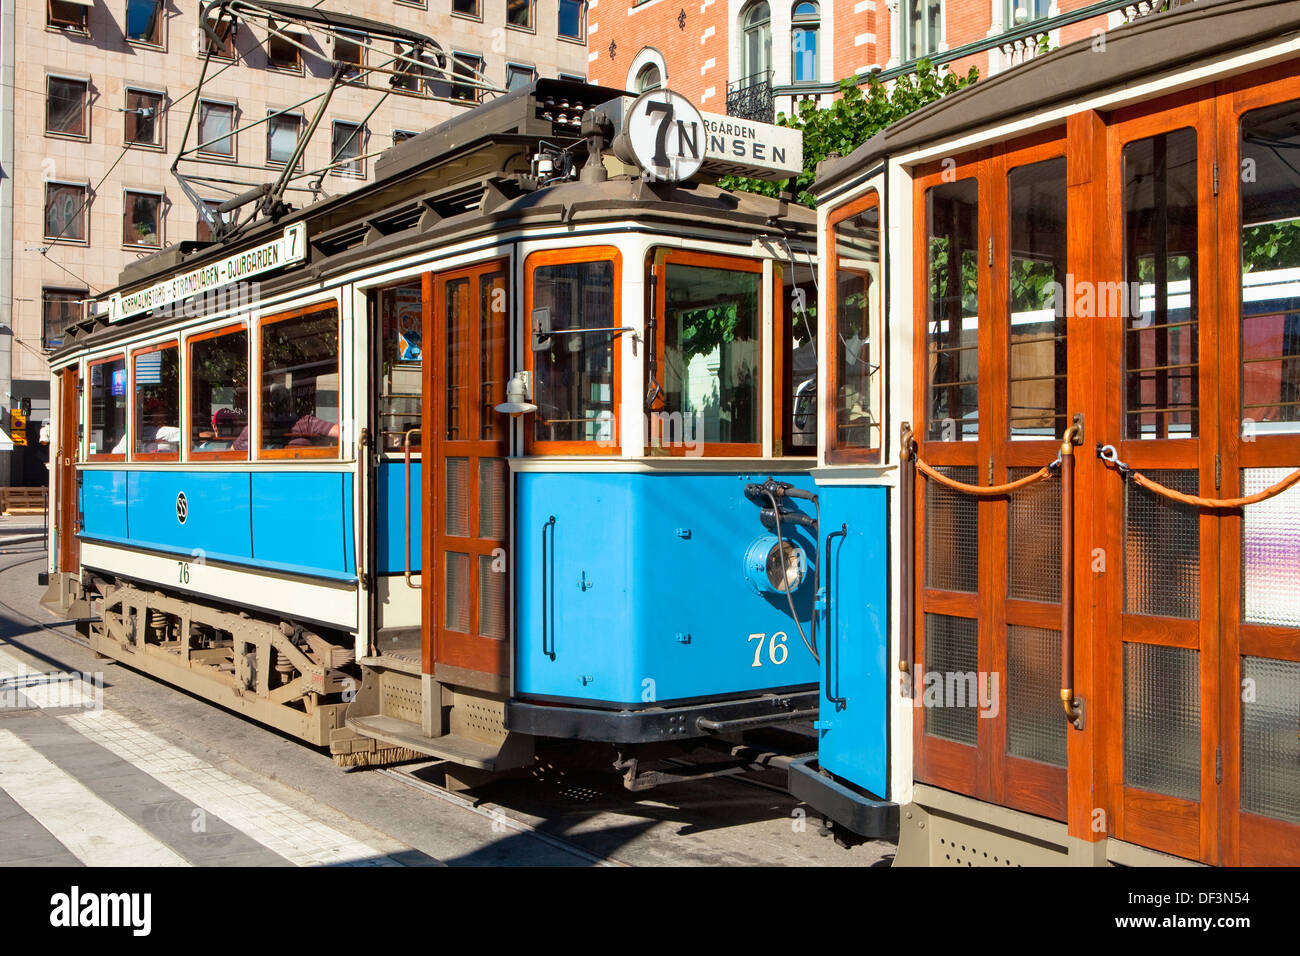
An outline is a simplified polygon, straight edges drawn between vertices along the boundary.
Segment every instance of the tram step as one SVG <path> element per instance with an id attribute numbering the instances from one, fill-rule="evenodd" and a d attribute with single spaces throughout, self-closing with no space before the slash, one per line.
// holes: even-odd
<path id="1" fill-rule="evenodd" d="M 373 715 L 346 719 L 346 725 L 350 730 L 393 747 L 404 748 L 466 766 L 486 770 L 497 770 L 502 747 L 453 734 L 446 734 L 435 738 L 424 735 L 419 725 L 390 716 Z"/>

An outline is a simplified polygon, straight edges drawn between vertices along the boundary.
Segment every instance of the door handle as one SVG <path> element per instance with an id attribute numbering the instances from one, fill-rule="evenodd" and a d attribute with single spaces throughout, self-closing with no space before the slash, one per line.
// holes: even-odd
<path id="1" fill-rule="evenodd" d="M 548 531 L 551 544 L 550 556 L 553 561 L 554 549 L 554 529 L 557 518 L 552 514 L 543 525 L 542 532 L 542 653 L 553 661 L 557 658 L 554 643 L 554 634 L 551 618 L 554 607 L 553 597 L 550 592 L 554 577 L 554 569 L 548 561 L 547 545 Z M 548 643 L 548 631 L 552 640 Z"/>
<path id="2" fill-rule="evenodd" d="M 831 623 L 831 596 L 833 585 L 831 569 L 830 542 L 835 537 L 847 538 L 847 524 L 843 523 L 840 530 L 829 533 L 826 537 L 821 558 L 825 563 L 824 583 L 819 598 L 820 610 L 824 611 L 826 622 L 825 683 L 825 693 L 828 701 L 836 706 L 837 710 L 845 709 L 849 698 L 832 693 L 833 657 L 832 650 L 836 643 L 837 629 L 833 633 Z M 838 691 L 838 680 L 835 684 Z"/>

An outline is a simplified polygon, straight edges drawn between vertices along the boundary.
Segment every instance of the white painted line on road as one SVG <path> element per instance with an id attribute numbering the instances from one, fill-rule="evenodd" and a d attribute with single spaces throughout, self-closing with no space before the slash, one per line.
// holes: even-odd
<path id="1" fill-rule="evenodd" d="M 339 865 L 401 866 L 401 862 L 308 816 L 143 729 L 121 715 L 107 711 L 62 716 L 58 719 L 148 774 L 185 799 L 212 814 L 298 866 Z"/>
<path id="2" fill-rule="evenodd" d="M 0 648 L 0 702 L 22 695 L 32 706 L 42 708 L 86 708 L 102 706 L 102 677 L 97 678 L 100 686 L 84 679 L 87 675 L 71 672 L 63 673 L 40 670 L 25 663 L 16 657 Z"/>
<path id="3" fill-rule="evenodd" d="M 0 729 L 0 787 L 86 866 L 189 866 L 186 861 L 10 731 Z"/>

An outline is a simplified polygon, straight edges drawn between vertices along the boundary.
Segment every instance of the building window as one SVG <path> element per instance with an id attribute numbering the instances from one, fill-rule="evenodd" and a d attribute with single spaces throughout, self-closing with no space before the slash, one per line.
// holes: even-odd
<path id="1" fill-rule="evenodd" d="M 149 192 L 126 190 L 124 196 L 123 244 L 127 246 L 157 248 L 161 247 L 162 194 Z"/>
<path id="2" fill-rule="evenodd" d="M 46 132 L 58 135 L 84 137 L 88 135 L 87 112 L 87 103 L 89 92 L 89 81 L 51 76 L 47 80 Z"/>
<path id="3" fill-rule="evenodd" d="M 235 140 L 233 135 L 235 111 L 234 105 L 201 100 L 199 107 L 199 153 L 206 156 L 233 159 L 235 155 Z"/>
<path id="4" fill-rule="evenodd" d="M 72 184 L 47 181 L 45 201 L 45 227 L 44 238 L 49 240 L 86 241 L 86 225 L 85 208 L 87 203 L 88 187 L 84 184 Z"/>
<path id="5" fill-rule="evenodd" d="M 337 307 L 330 306 L 263 320 L 260 330 L 260 426 L 259 457 L 286 458 L 337 457 L 339 449 L 340 395 L 339 353 L 340 337 Z"/>
<path id="6" fill-rule="evenodd" d="M 290 24 L 272 22 L 272 27 L 280 32 L 269 33 L 266 45 L 268 66 L 275 69 L 300 72 L 302 68 L 301 50 L 295 41 L 302 42 L 302 29 Z"/>
<path id="7" fill-rule="evenodd" d="M 512 64 L 507 64 L 506 86 L 508 91 L 523 88 L 532 83 L 536 77 L 536 71 L 531 67 Z"/>
<path id="8" fill-rule="evenodd" d="M 205 32 L 204 38 L 206 51 L 213 57 L 223 59 L 232 60 L 236 57 L 235 40 L 235 22 L 233 17 L 208 17 L 207 22 L 208 30 L 216 36 L 216 40 Z"/>
<path id="9" fill-rule="evenodd" d="M 394 54 L 400 58 L 393 63 L 392 68 L 395 72 L 390 78 L 390 84 L 394 89 L 415 93 L 422 92 L 429 73 L 424 65 L 422 51 L 414 47 L 394 43 Z"/>
<path id="10" fill-rule="evenodd" d="M 559 80 L 580 83 L 587 83 L 587 77 L 569 74 L 561 73 L 557 75 Z"/>
<path id="11" fill-rule="evenodd" d="M 765 78 L 771 68 L 771 20 L 769 4 L 764 0 L 760 0 L 748 7 L 742 17 L 743 31 L 743 42 L 741 50 L 741 72 L 743 80 L 758 82 Z"/>
<path id="12" fill-rule="evenodd" d="M 88 458 L 93 459 L 121 460 L 125 456 L 127 435 L 126 425 L 127 411 L 126 389 L 127 379 L 125 356 L 120 355 L 89 364 L 90 387 L 89 391 L 90 421 L 88 431 Z"/>
<path id="13" fill-rule="evenodd" d="M 181 437 L 180 416 L 179 348 L 174 342 L 133 352 L 134 424 L 135 436 L 132 457 L 158 460 L 178 460 Z"/>
<path id="14" fill-rule="evenodd" d="M 1004 0 L 1004 29 L 1009 30 L 1025 23 L 1045 18 L 1050 15 L 1051 0 Z"/>
<path id="15" fill-rule="evenodd" d="M 638 71 L 635 80 L 635 91 L 639 94 L 661 88 L 663 84 L 661 71 L 658 65 L 652 63 L 644 66 Z"/>
<path id="16" fill-rule="evenodd" d="M 617 416 L 619 389 L 617 336 L 608 332 L 579 333 L 580 329 L 609 329 L 622 325 L 619 302 L 620 262 L 618 252 L 610 246 L 534 253 L 527 262 L 526 313 L 533 325 L 532 346 L 525 355 L 532 366 L 537 413 L 531 416 L 530 434 L 533 451 L 560 453 L 570 452 L 615 454 L 619 450 Z"/>
<path id="17" fill-rule="evenodd" d="M 48 351 L 61 347 L 64 341 L 65 329 L 83 319 L 83 306 L 82 301 L 86 295 L 86 291 L 80 291 L 53 289 L 42 289 L 42 317 L 43 333 L 42 342 L 44 349 Z"/>
<path id="18" fill-rule="evenodd" d="M 585 3 L 581 0 L 559 0 L 559 14 L 558 35 L 563 38 L 578 40 L 583 40 L 585 35 Z"/>
<path id="19" fill-rule="evenodd" d="M 197 223 L 196 232 L 196 240 L 202 242 L 210 242 L 215 240 L 213 228 L 204 217 L 200 216 Z M 221 200 L 203 200 L 204 207 L 211 215 L 214 222 L 219 223 L 223 222 L 225 218 L 219 210 Z"/>
<path id="20" fill-rule="evenodd" d="M 47 9 L 47 25 L 58 29 L 81 33 L 88 33 L 88 25 L 87 18 L 89 9 L 93 4 L 93 0 L 48 0 Z"/>
<path id="21" fill-rule="evenodd" d="M 451 86 L 451 98 L 476 102 L 480 102 L 482 97 L 482 87 L 477 84 L 481 79 L 484 67 L 484 59 L 473 54 L 453 53 L 453 76 L 461 80 L 453 79 Z M 474 82 L 464 82 L 466 80 Z"/>
<path id="22" fill-rule="evenodd" d="M 796 83 L 805 82 L 817 82 L 820 76 L 820 65 L 818 44 L 819 24 L 819 9 L 817 3 L 804 1 L 796 4 L 792 12 L 792 81 Z"/>
<path id="23" fill-rule="evenodd" d="M 905 0 L 906 7 L 902 25 L 904 31 L 903 48 L 909 61 L 931 55 L 939 50 L 942 33 L 942 0 Z"/>
<path id="24" fill-rule="evenodd" d="M 188 356 L 189 407 L 191 419 L 188 442 L 190 457 L 197 459 L 246 459 L 248 455 L 248 332 L 243 326 L 232 326 L 190 337 L 187 344 Z"/>
<path id="25" fill-rule="evenodd" d="M 452 13 L 477 18 L 481 18 L 480 9 L 479 4 L 481 0 L 452 0 Z"/>
<path id="26" fill-rule="evenodd" d="M 297 147 L 303 126 L 304 120 L 303 115 L 276 113 L 268 110 L 267 135 L 267 164 L 273 166 L 284 166 L 290 162 Z M 303 161 L 300 155 L 297 165 L 300 169 Z"/>
<path id="27" fill-rule="evenodd" d="M 162 0 L 127 0 L 126 23 L 125 35 L 129 41 L 157 46 L 162 46 L 162 31 L 163 15 Z"/>
<path id="28" fill-rule="evenodd" d="M 507 0 L 507 22 L 509 26 L 530 30 L 534 28 L 533 20 L 534 0 Z"/>
<path id="29" fill-rule="evenodd" d="M 334 121 L 332 129 L 332 162 L 336 164 L 333 168 L 334 172 L 340 175 L 359 178 L 364 176 L 363 160 L 361 160 L 364 131 L 360 125 L 341 121 Z"/>
<path id="30" fill-rule="evenodd" d="M 361 75 L 365 65 L 365 53 L 367 38 L 364 34 L 358 34 L 339 32 L 334 36 L 334 60 L 346 64 L 343 81 L 364 85 L 366 80 Z"/>
<path id="31" fill-rule="evenodd" d="M 162 113 L 164 96 L 160 93 L 129 89 L 126 90 L 125 125 L 124 137 L 126 143 L 134 145 L 161 146 Z"/>
<path id="32" fill-rule="evenodd" d="M 418 132 L 410 130 L 394 129 L 393 134 L 393 144 L 397 145 L 406 141 L 418 135 Z"/>

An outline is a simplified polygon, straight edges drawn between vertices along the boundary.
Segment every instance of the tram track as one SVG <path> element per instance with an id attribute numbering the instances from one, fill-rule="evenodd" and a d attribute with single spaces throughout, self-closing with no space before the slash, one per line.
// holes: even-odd
<path id="1" fill-rule="evenodd" d="M 409 771 L 391 768 L 379 768 L 377 772 L 406 786 L 492 821 L 493 825 L 534 839 L 550 847 L 570 854 L 592 865 L 604 867 L 627 867 L 632 865 L 616 859 L 594 853 L 572 842 L 549 834 L 533 825 L 509 816 L 504 808 L 488 803 L 471 799 L 419 778 Z"/>

